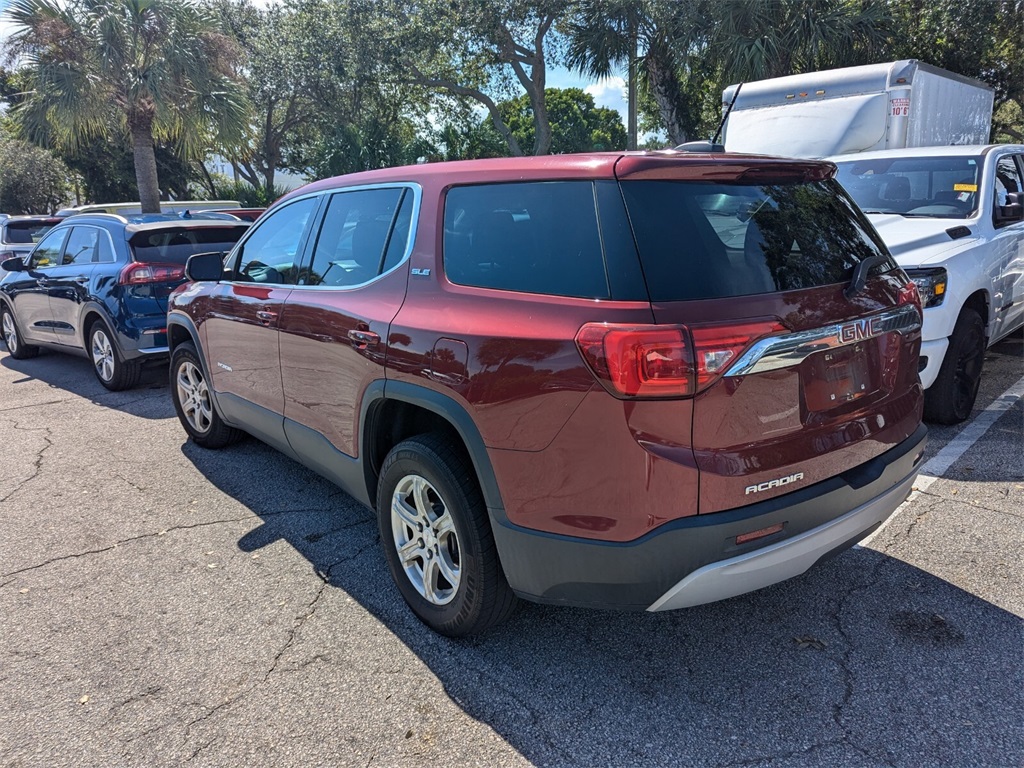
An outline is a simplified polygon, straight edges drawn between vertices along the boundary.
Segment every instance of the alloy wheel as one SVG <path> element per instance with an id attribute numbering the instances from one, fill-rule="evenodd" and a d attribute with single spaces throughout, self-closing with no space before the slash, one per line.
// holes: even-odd
<path id="1" fill-rule="evenodd" d="M 3 336 L 9 352 L 16 355 L 18 345 L 18 341 L 17 332 L 11 312 L 3 312 L 2 327 Z"/>
<path id="2" fill-rule="evenodd" d="M 403 569 L 410 582 L 422 597 L 434 605 L 446 605 L 454 599 L 461 581 L 461 558 L 458 537 L 451 514 L 441 496 L 426 479 L 418 475 L 407 475 L 399 481 L 392 496 L 391 517 L 393 540 Z"/>
<path id="3" fill-rule="evenodd" d="M 114 375 L 115 362 L 113 346 L 104 329 L 98 328 L 92 334 L 91 354 L 94 366 L 100 378 L 107 382 L 111 381 Z"/>
<path id="4" fill-rule="evenodd" d="M 181 409 L 189 425 L 199 433 L 205 433 L 209 431 L 212 425 L 212 410 L 208 387 L 201 370 L 193 363 L 186 360 L 178 369 L 176 380 L 176 390 Z"/>

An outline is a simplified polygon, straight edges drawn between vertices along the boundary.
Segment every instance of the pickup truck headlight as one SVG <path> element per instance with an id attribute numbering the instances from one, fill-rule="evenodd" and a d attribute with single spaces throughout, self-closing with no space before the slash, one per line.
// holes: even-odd
<path id="1" fill-rule="evenodd" d="M 940 306 L 944 300 L 947 288 L 947 271 L 943 268 L 932 268 L 930 269 L 917 269 L 907 270 L 907 274 L 916 285 L 921 299 L 922 307 L 926 308 Z"/>

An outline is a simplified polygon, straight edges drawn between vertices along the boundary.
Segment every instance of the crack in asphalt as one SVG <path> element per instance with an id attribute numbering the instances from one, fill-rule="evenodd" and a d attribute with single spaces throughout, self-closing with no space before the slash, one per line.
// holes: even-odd
<path id="1" fill-rule="evenodd" d="M 241 517 L 172 526 L 153 533 L 147 533 L 127 538 L 101 548 L 55 557 L 40 563 L 0 574 L 0 579 L 6 579 L 0 584 L 1 589 L 14 582 L 13 577 L 60 562 L 108 552 L 123 545 L 161 536 L 174 532 L 204 527 L 249 521 L 289 514 L 298 514 L 323 511 L 318 507 L 259 512 L 259 515 L 252 514 Z M 341 527 L 338 531 L 364 524 L 366 520 Z M 328 570 L 347 561 L 347 558 L 329 567 Z M 28 478 L 22 485 L 32 479 Z M 337 531 L 329 531 L 326 535 Z M 323 578 L 318 571 L 318 577 Z"/>
<path id="2" fill-rule="evenodd" d="M 836 602 L 835 612 L 829 615 L 834 621 L 836 630 L 842 639 L 844 646 L 836 661 L 842 673 L 843 694 L 839 702 L 833 705 L 832 717 L 835 723 L 843 735 L 841 741 L 869 760 L 879 761 L 888 766 L 895 768 L 895 764 L 888 756 L 884 758 L 874 755 L 866 748 L 854 741 L 853 731 L 844 724 L 843 713 L 852 700 L 855 690 L 855 680 L 851 665 L 855 644 L 843 624 L 842 617 L 849 601 L 858 593 L 875 588 L 881 578 L 880 570 L 886 561 L 879 557 L 867 579 L 861 586 L 854 586 L 847 590 Z"/>
<path id="3" fill-rule="evenodd" d="M 34 470 L 32 474 L 18 483 L 16 487 L 6 495 L 0 498 L 0 503 L 5 502 L 19 492 L 30 482 L 40 475 L 43 464 L 43 454 L 53 446 L 53 442 L 51 439 L 51 430 L 47 427 L 21 427 L 17 421 L 7 421 L 13 425 L 14 430 L 33 432 L 44 432 L 43 439 L 46 444 L 41 449 L 36 452 L 36 457 L 34 463 Z"/>
<path id="4" fill-rule="evenodd" d="M 176 525 L 156 532 L 142 534 L 124 539 L 105 547 L 51 558 L 41 563 L 25 567 L 6 573 L 0 574 L 0 579 L 5 579 L 25 573 L 43 568 L 56 563 L 111 551 L 121 546 L 147 539 L 154 538 L 178 531 L 248 521 L 256 519 L 252 514 L 242 517 L 211 521 L 207 521 L 184 525 Z M 262 517 L 267 516 L 292 513 L 290 511 L 260 513 Z M 6 581 L 0 587 L 9 585 L 13 581 Z"/>
<path id="5" fill-rule="evenodd" d="M 749 768 L 760 765 L 768 765 L 777 760 L 786 760 L 797 757 L 808 756 L 819 750 L 832 746 L 845 745 L 850 746 L 843 737 L 815 743 L 802 749 L 776 753 L 728 763 L 721 764 L 719 768 Z"/>
<path id="6" fill-rule="evenodd" d="M 910 538 L 912 535 L 914 530 L 924 517 L 928 515 L 932 508 L 928 507 L 922 511 L 915 513 L 913 518 L 907 526 L 903 534 L 906 538 Z"/>
<path id="7" fill-rule="evenodd" d="M 256 688 L 256 683 L 236 695 L 213 707 L 209 707 L 194 701 L 194 705 L 206 710 L 205 714 L 193 719 L 186 724 L 183 739 L 183 747 L 188 744 L 190 735 L 192 728 L 201 723 L 206 721 L 218 712 L 228 707 L 246 696 Z M 210 746 L 216 738 L 201 745 L 197 749 L 193 750 L 189 759 L 194 759 L 204 749 Z"/>
<path id="8" fill-rule="evenodd" d="M 356 559 L 368 550 L 378 545 L 379 537 L 375 537 L 374 541 L 359 548 L 353 553 L 321 570 L 314 571 L 320 583 L 312 599 L 307 603 L 305 613 L 294 618 L 284 643 L 274 656 L 269 667 L 261 679 L 227 700 L 211 708 L 201 704 L 195 704 L 206 711 L 202 716 L 195 718 L 186 724 L 183 742 L 187 746 L 193 727 L 211 718 L 220 711 L 245 698 L 269 681 L 270 676 L 276 672 L 282 658 L 292 646 L 299 632 L 308 620 L 315 615 L 319 602 L 331 584 L 331 571 L 335 568 Z M 216 738 L 199 746 L 193 750 L 189 759 L 193 759 L 217 740 Z M 313 659 L 324 658 L 321 654 Z"/>
<path id="9" fill-rule="evenodd" d="M 70 397 L 51 401 L 38 402 L 15 406 L 12 406 L 4 408 L 0 408 L 0 413 L 10 412 L 11 411 L 29 408 L 34 408 L 57 404 L 71 401 Z"/>
<path id="10" fill-rule="evenodd" d="M 922 510 L 915 512 L 913 518 L 905 527 L 901 535 L 897 534 L 895 538 L 883 546 L 879 547 L 876 551 L 887 553 L 899 538 L 909 539 L 917 526 L 938 504 L 945 502 L 959 503 L 991 514 L 1008 516 L 1017 519 L 1024 519 L 1024 516 L 1010 511 L 997 509 L 965 499 L 955 498 L 925 490 L 917 491 L 919 500 L 932 502 Z"/>

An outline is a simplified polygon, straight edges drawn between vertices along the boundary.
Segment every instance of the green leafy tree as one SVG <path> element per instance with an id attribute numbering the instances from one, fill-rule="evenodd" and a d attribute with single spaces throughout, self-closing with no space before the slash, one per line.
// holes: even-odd
<path id="1" fill-rule="evenodd" d="M 628 68 L 628 103 L 653 116 L 646 127 L 665 130 L 671 144 L 682 143 L 692 136 L 699 121 L 702 85 L 714 70 L 708 67 L 707 44 L 714 26 L 707 0 L 576 0 L 564 24 L 569 41 L 567 61 L 572 68 L 593 77 L 609 77 L 625 64 Z M 631 119 L 631 147 L 636 145 L 635 119 Z"/>
<path id="2" fill-rule="evenodd" d="M 131 201 L 137 199 L 138 189 L 133 153 L 128 135 L 123 133 L 119 138 L 82 145 L 72 149 L 67 147 L 51 150 L 56 156 L 78 175 L 81 181 L 80 194 L 83 202 L 112 202 Z M 184 159 L 173 144 L 159 141 L 154 144 L 154 154 L 162 195 L 184 200 L 190 197 L 189 188 L 196 177 L 195 166 Z"/>
<path id="3" fill-rule="evenodd" d="M 8 213 L 41 214 L 51 213 L 67 202 L 69 194 L 69 169 L 45 150 L 19 140 L 3 139 L 0 143 L 0 167 L 3 171 L 0 175 L 0 210 Z"/>
<path id="4" fill-rule="evenodd" d="M 237 50 L 220 31 L 210 10 L 189 0 L 12 0 L 6 16 L 15 26 L 10 41 L 11 54 L 28 66 L 31 90 L 14 112 L 28 138 L 39 144 L 76 149 L 98 140 L 114 140 L 130 135 L 139 198 L 144 212 L 159 212 L 159 186 L 154 140 L 173 141 L 187 157 L 203 156 L 213 132 L 226 136 L 238 130 L 244 117 L 243 98 L 234 77 Z"/>
<path id="5" fill-rule="evenodd" d="M 831 68 L 872 63 L 883 49 L 892 18 L 887 4 L 878 0 L 747 0 L 737 3 L 711 4 L 713 26 L 709 39 L 709 52 L 720 64 L 725 79 L 731 82 L 757 80 Z"/>
<path id="6" fill-rule="evenodd" d="M 626 148 L 627 136 L 620 114 L 615 110 L 596 106 L 592 96 L 577 88 L 561 89 L 548 88 L 545 95 L 552 135 L 550 149 L 552 154 L 620 150 Z M 535 141 L 533 123 L 529 99 L 525 95 L 498 105 L 505 121 L 521 145 L 529 145 Z"/>
<path id="7" fill-rule="evenodd" d="M 423 0 L 414 4 L 403 0 L 381 0 L 374 5 L 378 26 L 371 43 L 397 79 L 458 99 L 475 101 L 486 109 L 495 129 L 507 144 L 511 155 L 521 155 L 528 151 L 539 155 L 551 152 L 551 130 L 545 96 L 548 67 L 561 56 L 560 37 L 552 27 L 565 10 L 568 0 Z M 529 101 L 534 127 L 533 145 L 522 146 L 502 117 L 498 103 L 524 92 Z"/>
<path id="8" fill-rule="evenodd" d="M 348 57 L 347 42 L 339 42 L 339 29 L 331 15 L 339 10 L 335 5 L 315 0 L 292 6 L 271 5 L 261 9 L 248 0 L 220 0 L 215 6 L 225 28 L 245 53 L 241 69 L 247 91 L 249 110 L 239 139 L 225 146 L 223 150 L 239 177 L 249 184 L 273 192 L 277 170 L 292 164 L 304 167 L 309 164 L 297 155 L 298 147 L 316 143 L 340 111 L 347 118 L 349 111 L 342 88 Z"/>
<path id="9" fill-rule="evenodd" d="M 914 58 L 957 73 L 982 80 L 993 87 L 995 94 L 993 134 L 1005 140 L 1024 141 L 1024 122 L 1021 117 L 1024 106 L 1024 0 L 992 0 L 988 2 L 967 4 L 953 0 L 891 0 L 890 5 L 893 18 L 892 33 L 886 44 L 886 59 Z"/>

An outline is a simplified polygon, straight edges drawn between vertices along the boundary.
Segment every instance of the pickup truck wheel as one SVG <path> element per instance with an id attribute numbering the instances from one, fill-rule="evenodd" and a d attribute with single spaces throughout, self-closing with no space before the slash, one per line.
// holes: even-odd
<path id="1" fill-rule="evenodd" d="M 4 306 L 0 309 L 0 327 L 9 355 L 15 359 L 27 359 L 37 356 L 40 351 L 39 347 L 25 344 L 22 339 L 12 312 L 8 307 Z"/>
<path id="2" fill-rule="evenodd" d="M 241 431 L 226 425 L 217 412 L 212 403 L 209 387 L 197 352 L 191 343 L 183 343 L 174 348 L 171 359 L 171 390 L 174 407 L 182 426 L 196 444 L 209 449 L 217 449 L 237 441 L 242 435 Z"/>
<path id="3" fill-rule="evenodd" d="M 132 388 L 138 383 L 142 369 L 137 361 L 124 359 L 113 340 L 113 336 L 103 321 L 97 319 L 89 329 L 87 350 L 93 365 L 93 369 L 100 383 L 110 391 L 120 391 Z"/>
<path id="4" fill-rule="evenodd" d="M 400 592 L 417 617 L 440 634 L 455 637 L 480 633 L 506 619 L 515 608 L 516 599 L 506 580 L 499 561 L 485 505 L 471 461 L 441 436 L 431 434 L 404 440 L 391 450 L 382 467 L 377 500 L 378 523 L 388 564 Z"/>
<path id="5" fill-rule="evenodd" d="M 971 308 L 964 308 L 958 318 L 936 380 L 926 393 L 924 415 L 927 421 L 942 424 L 955 424 L 966 420 L 971 414 L 979 390 L 985 348 L 984 324 L 978 312 Z"/>

